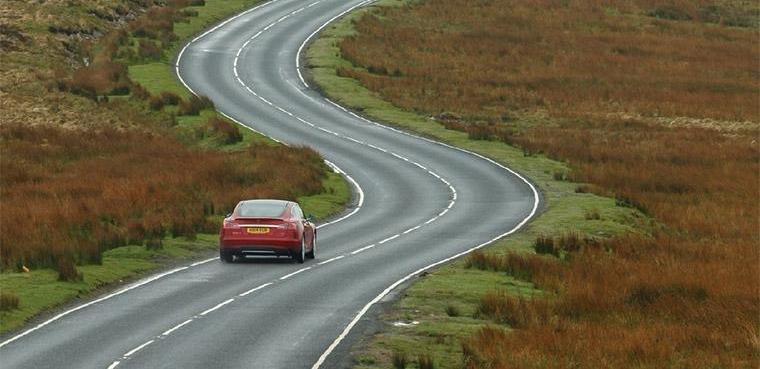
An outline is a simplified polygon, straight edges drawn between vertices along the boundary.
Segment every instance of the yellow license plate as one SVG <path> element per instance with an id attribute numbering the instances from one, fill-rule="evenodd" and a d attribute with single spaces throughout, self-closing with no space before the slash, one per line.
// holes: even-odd
<path id="1" fill-rule="evenodd" d="M 252 234 L 262 234 L 269 233 L 269 228 L 265 227 L 249 227 L 251 228 L 247 228 L 247 233 Z"/>

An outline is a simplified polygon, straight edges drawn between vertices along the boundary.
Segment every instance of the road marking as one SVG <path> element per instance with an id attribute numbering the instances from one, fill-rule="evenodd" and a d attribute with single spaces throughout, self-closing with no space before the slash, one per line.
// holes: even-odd
<path id="1" fill-rule="evenodd" d="M 382 244 L 392 240 L 399 237 L 400 235 L 398 234 L 396 234 L 392 236 L 382 240 L 383 241 L 378 242 L 378 244 Z"/>
<path id="2" fill-rule="evenodd" d="M 422 225 L 418 225 L 412 228 L 408 229 L 401 234 L 407 234 L 416 230 L 420 228 L 421 226 Z"/>
<path id="3" fill-rule="evenodd" d="M 296 56 L 296 70 L 299 78 L 302 83 L 306 88 L 311 88 L 305 80 L 300 70 L 300 56 L 303 49 L 310 40 L 325 27 L 330 23 L 335 20 L 341 17 L 351 11 L 359 7 L 372 2 L 376 0 L 368 0 L 362 2 L 355 5 L 335 16 L 329 20 L 309 35 L 302 43 L 299 47 Z"/>
<path id="4" fill-rule="evenodd" d="M 120 363 L 120 361 L 114 361 L 114 362 L 110 364 L 107 368 L 108 369 L 113 369 L 117 367 Z"/>
<path id="5" fill-rule="evenodd" d="M 123 355 L 125 358 L 130 356 L 144 348 L 153 343 L 156 340 L 150 340 L 133 349 Z"/>
<path id="6" fill-rule="evenodd" d="M 284 276 L 279 278 L 280 280 L 284 280 L 289 278 L 302 272 L 312 269 L 311 265 L 310 267 L 305 267 L 298 270 L 294 272 L 288 274 Z"/>
<path id="7" fill-rule="evenodd" d="M 234 298 L 230 298 L 230 299 L 218 304 L 215 306 L 206 310 L 201 313 L 200 312 L 200 316 L 204 316 L 228 304 L 234 301 Z"/>
<path id="8" fill-rule="evenodd" d="M 190 264 L 190 267 L 192 267 L 204 264 L 212 261 L 217 260 L 216 256 L 215 258 L 211 258 L 204 260 L 200 261 Z"/>
<path id="9" fill-rule="evenodd" d="M 185 266 L 152 276 L 129 286 L 118 291 L 84 304 L 63 312 L 5 341 L 0 344 L 0 348 L 15 341 L 69 314 L 122 294 L 164 277 L 187 269 L 189 268 Z"/>
<path id="10" fill-rule="evenodd" d="M 341 259 L 345 257 L 345 255 L 340 255 L 335 257 L 334 257 L 324 261 L 318 263 L 317 265 L 323 265 L 331 262 L 334 261 Z"/>
<path id="11" fill-rule="evenodd" d="M 273 284 L 273 282 L 269 282 L 251 289 L 238 295 L 238 296 L 243 297 L 254 292 L 264 288 Z"/>
<path id="12" fill-rule="evenodd" d="M 372 248 L 376 246 L 376 244 L 372 244 L 367 246 L 366 246 L 359 249 L 355 250 L 350 253 L 351 255 L 355 255 L 364 251 Z"/>
<path id="13" fill-rule="evenodd" d="M 167 336 L 183 326 L 188 324 L 193 321 L 193 319 L 189 319 L 167 330 L 160 335 L 162 336 Z"/>

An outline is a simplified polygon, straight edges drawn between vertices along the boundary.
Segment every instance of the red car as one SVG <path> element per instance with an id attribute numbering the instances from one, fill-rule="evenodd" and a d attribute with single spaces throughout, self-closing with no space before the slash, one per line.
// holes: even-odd
<path id="1" fill-rule="evenodd" d="M 315 258 L 317 233 L 315 225 L 311 221 L 311 217 L 305 217 L 299 205 L 294 202 L 279 200 L 248 200 L 239 202 L 231 214 L 224 220 L 220 234 L 220 260 L 227 262 L 233 262 L 237 258 L 249 256 L 289 256 L 302 264 L 305 258 Z"/>

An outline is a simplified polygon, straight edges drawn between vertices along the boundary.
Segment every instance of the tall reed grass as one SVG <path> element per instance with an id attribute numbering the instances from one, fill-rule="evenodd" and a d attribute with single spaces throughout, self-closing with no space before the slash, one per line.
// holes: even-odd
<path id="1" fill-rule="evenodd" d="M 79 263 L 98 262 L 104 250 L 128 244 L 140 244 L 166 236 L 193 235 L 197 232 L 217 232 L 217 225 L 208 216 L 225 214 L 242 198 L 279 198 L 294 199 L 301 195 L 319 193 L 324 169 L 318 154 L 309 149 L 255 146 L 244 152 L 228 153 L 192 150 L 176 142 L 169 133 L 103 129 L 88 131 L 67 130 L 51 126 L 26 126 L 18 124 L 0 126 L 0 172 L 0 184 L 2 231 L 0 235 L 0 253 L 3 268 L 13 268 L 21 264 L 32 267 L 59 267 L 61 260 Z"/>

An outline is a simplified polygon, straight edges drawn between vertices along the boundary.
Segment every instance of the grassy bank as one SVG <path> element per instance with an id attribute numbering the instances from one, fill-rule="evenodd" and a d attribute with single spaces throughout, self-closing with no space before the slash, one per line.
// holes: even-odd
<path id="1" fill-rule="evenodd" d="M 488 254 L 505 255 L 510 252 L 532 252 L 537 238 L 548 235 L 577 234 L 587 237 L 606 238 L 621 234 L 647 233 L 651 228 L 650 220 L 636 209 L 619 206 L 614 199 L 578 191 L 580 184 L 566 180 L 571 170 L 566 164 L 540 155 L 526 153 L 521 149 L 498 142 L 470 140 L 467 133 L 447 129 L 424 116 L 397 108 L 351 78 L 341 77 L 336 72 L 342 67 L 350 67 L 351 63 L 340 57 L 339 41 L 354 34 L 353 24 L 370 8 L 353 13 L 328 27 L 307 51 L 311 78 L 330 98 L 373 119 L 485 155 L 526 175 L 541 189 L 545 201 L 543 213 L 518 234 L 499 241 L 488 247 Z M 477 313 L 481 298 L 492 290 L 503 290 L 515 296 L 540 296 L 547 293 L 536 288 L 532 283 L 489 270 L 478 269 L 466 261 L 459 261 L 432 272 L 413 284 L 392 310 L 381 318 L 387 323 L 384 330 L 354 353 L 357 368 L 387 368 L 404 361 L 412 365 L 431 357 L 437 368 L 462 368 L 462 342 L 484 326 L 492 323 L 491 319 Z M 377 6 L 393 6 L 406 3 L 401 1 L 382 1 Z M 393 324 L 419 322 L 419 324 Z M 533 124 L 528 120 L 522 124 Z"/>
<path id="2" fill-rule="evenodd" d="M 546 198 L 547 210 L 521 233 L 420 279 L 385 317 L 388 327 L 356 352 L 357 367 L 473 368 L 656 367 L 750 367 L 757 363 L 758 284 L 746 283 L 745 276 L 758 275 L 757 201 L 746 201 L 757 194 L 757 75 L 752 61 L 757 52 L 756 35 L 751 32 L 759 11 L 755 5 L 707 1 L 664 5 L 646 1 L 594 3 L 488 2 L 473 7 L 471 1 L 382 1 L 379 7 L 355 13 L 327 29 L 308 51 L 312 79 L 333 99 L 372 118 L 486 155 L 527 175 L 539 185 Z"/>
<path id="3" fill-rule="evenodd" d="M 305 212 L 323 220 L 341 212 L 352 197 L 348 183 L 338 174 L 331 171 L 312 150 L 284 147 L 247 129 L 241 129 L 217 114 L 211 103 L 193 99 L 176 79 L 170 62 L 188 38 L 224 18 L 253 5 L 259 1 L 208 1 L 202 6 L 183 6 L 191 2 L 173 2 L 179 9 L 131 4 L 110 4 L 114 9 L 87 2 L 68 4 L 80 21 L 76 25 L 48 27 L 38 24 L 11 26 L 0 30 L 18 39 L 6 55 L 10 71 L 27 69 L 30 54 L 42 50 L 48 53 L 33 59 L 38 71 L 33 81 L 21 83 L 25 89 L 7 97 L 18 102 L 0 124 L 2 179 L 2 271 L 0 278 L 0 335 L 14 330 L 42 312 L 80 298 L 89 298 L 103 289 L 177 263 L 215 254 L 218 225 L 223 215 L 240 199 L 263 197 L 289 198 L 300 202 Z M 72 73 L 59 67 L 70 60 L 72 50 L 94 61 Z M 129 11 L 148 12 L 126 25 L 104 21 Z M 51 24 L 66 22 L 56 4 L 48 4 L 37 11 L 48 12 Z M 80 33 L 106 33 L 101 39 L 82 41 L 68 36 L 72 26 Z M 56 44 L 63 39 L 67 52 L 37 44 Z M 159 54 L 143 55 L 151 44 L 161 45 Z M 45 115 L 22 110 L 31 102 Z M 12 10 L 24 14 L 26 4 L 18 3 Z M 275 160 L 281 165 L 272 169 L 263 164 Z M 162 17 L 175 20 L 173 24 L 160 21 Z M 27 230 L 30 223 L 40 230 Z M 35 123 L 25 124 L 32 115 Z"/>

